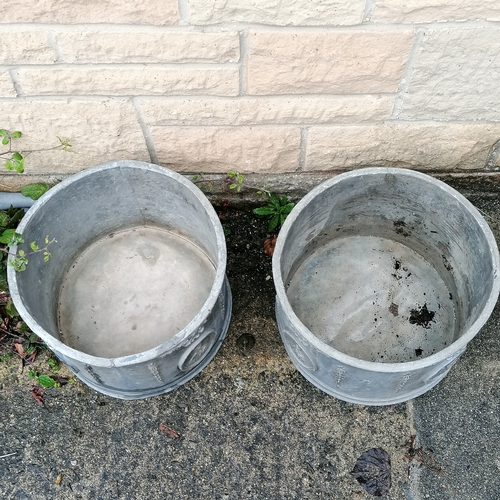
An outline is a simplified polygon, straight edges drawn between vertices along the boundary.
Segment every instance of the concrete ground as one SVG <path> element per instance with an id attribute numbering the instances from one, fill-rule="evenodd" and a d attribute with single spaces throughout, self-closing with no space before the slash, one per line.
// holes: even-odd
<path id="1" fill-rule="evenodd" d="M 428 393 L 406 403 L 387 407 L 366 407 L 342 402 L 318 390 L 298 374 L 285 353 L 275 322 L 271 260 L 261 250 L 267 226 L 243 210 L 222 209 L 221 220 L 228 230 L 228 275 L 233 293 L 233 317 L 229 333 L 218 355 L 202 373 L 172 393 L 141 401 L 124 401 L 104 396 L 78 382 L 44 390 L 44 408 L 36 404 L 30 393 L 33 383 L 17 359 L 0 363 L 0 498 L 5 499 L 304 499 L 372 499 L 351 474 L 359 456 L 368 449 L 382 447 L 391 459 L 392 485 L 385 498 L 401 500 L 437 499 L 496 500 L 500 497 L 500 310 L 498 306 L 487 324 L 444 380 Z M 497 193 L 487 193 L 461 181 L 456 185 L 483 211 L 500 239 L 500 203 Z M 44 354 L 35 361 L 35 370 L 50 373 Z M 158 427 L 161 423 L 176 431 L 179 437 L 170 437 Z"/>

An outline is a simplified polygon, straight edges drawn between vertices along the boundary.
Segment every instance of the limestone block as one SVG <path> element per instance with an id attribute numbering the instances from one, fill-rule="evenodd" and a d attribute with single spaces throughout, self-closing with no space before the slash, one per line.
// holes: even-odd
<path id="1" fill-rule="evenodd" d="M 444 22 L 474 20 L 483 20 L 496 21 L 500 20 L 500 3 L 496 0 L 483 0 L 479 2 L 475 0 L 437 0 L 375 0 L 373 14 L 371 19 L 373 22 L 390 23 L 424 23 L 440 21 Z"/>
<path id="2" fill-rule="evenodd" d="M 306 32 L 272 31 L 251 31 L 248 36 L 249 52 L 247 64 L 248 94 L 271 94 L 322 93 L 335 94 L 386 93 L 396 91 L 405 67 L 413 41 L 414 35 L 412 31 L 384 31 L 380 32 L 362 31 Z"/>
<path id="3" fill-rule="evenodd" d="M 8 71 L 0 71 L 0 97 L 15 97 L 16 93 L 9 73 Z"/>
<path id="4" fill-rule="evenodd" d="M 308 131 L 305 171 L 342 170 L 365 166 L 391 166 L 430 171 L 476 170 L 484 167 L 490 151 L 500 135 L 500 124 L 404 124 L 386 123 L 388 124 L 345 127 L 341 126 L 313 127 Z"/>
<path id="5" fill-rule="evenodd" d="M 22 30 L 6 28 L 2 29 L 0 24 L 0 58 L 1 64 L 47 64 L 54 63 L 55 59 L 55 53 L 51 46 L 46 32 L 39 30 Z"/>
<path id="6" fill-rule="evenodd" d="M 259 23 L 277 25 L 352 25 L 360 23 L 364 12 L 365 0 L 352 0 L 348 2 L 341 0 L 248 0 L 244 1 L 238 0 L 189 0 L 190 22 L 194 24 L 211 24 L 237 22 Z"/>
<path id="7" fill-rule="evenodd" d="M 358 96 L 347 96 L 275 97 L 213 98 L 174 98 L 162 100 L 141 98 L 141 107 L 146 123 L 157 125 L 239 125 L 274 124 L 344 123 L 386 119 L 390 116 L 393 106 L 394 96 L 381 96 L 362 95 Z"/>
<path id="8" fill-rule="evenodd" d="M 401 107 L 400 118 L 412 120 L 426 119 L 439 120 L 500 120 L 500 28 L 489 28 L 471 29 L 463 29 L 429 30 L 423 39 L 415 62 L 411 79 Z"/>
<path id="9" fill-rule="evenodd" d="M 57 146 L 59 142 L 57 137 L 68 138 L 73 147 L 67 152 L 57 150 L 32 152 L 26 158 L 26 173 L 35 175 L 45 173 L 74 173 L 91 166 L 107 161 L 119 159 L 133 159 L 146 161 L 150 159 L 140 125 L 137 121 L 135 109 L 128 100 L 78 100 L 74 99 L 62 100 L 29 100 L 21 99 L 14 101 L 0 101 L 0 115 L 2 119 L 2 127 L 11 130 L 20 130 L 24 136 L 16 142 L 17 147 L 23 151 L 45 149 Z"/>
<path id="10" fill-rule="evenodd" d="M 95 31 L 62 31 L 57 33 L 57 40 L 63 61 L 69 63 L 173 63 L 200 62 L 212 62 L 216 63 L 233 62 L 239 62 L 239 34 L 235 32 L 195 32 L 191 31 L 179 32 L 166 32 L 159 29 L 152 29 L 147 30 L 141 29 L 119 29 Z"/>
<path id="11" fill-rule="evenodd" d="M 2 5 L 2 14 L 0 18 L 0 23 L 61 23 L 65 24 L 92 23 L 110 23 L 168 25 L 177 24 L 179 19 L 178 6 L 177 0 L 150 0 L 143 2 L 132 3 L 121 0 L 86 0 L 82 2 L 76 2 L 72 0 L 41 0 L 25 2 L 14 0 L 3 0 Z"/>
<path id="12" fill-rule="evenodd" d="M 190 95 L 197 94 L 220 95 L 237 95 L 239 91 L 239 72 L 237 67 L 217 67 L 213 68 L 189 66 L 185 67 L 181 65 L 167 67 L 145 66 L 115 66 L 89 66 L 54 68 L 36 68 L 22 67 L 15 71 L 25 95 L 164 95 Z"/>
<path id="13" fill-rule="evenodd" d="M 151 132 L 158 158 L 160 164 L 182 172 L 205 172 L 209 173 L 224 172 L 235 170 L 239 172 L 270 172 L 277 173 L 294 171 L 299 167 L 300 144 L 300 129 L 285 127 L 160 127 L 152 126 Z"/>

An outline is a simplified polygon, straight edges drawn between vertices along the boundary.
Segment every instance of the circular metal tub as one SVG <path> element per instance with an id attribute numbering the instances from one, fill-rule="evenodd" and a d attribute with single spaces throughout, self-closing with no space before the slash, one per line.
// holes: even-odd
<path id="1" fill-rule="evenodd" d="M 286 348 L 297 369 L 310 381 L 324 391 L 346 401 L 369 405 L 395 404 L 417 396 L 430 389 L 443 378 L 491 314 L 499 293 L 498 267 L 499 259 L 497 245 L 489 227 L 476 209 L 460 194 L 445 184 L 427 175 L 408 170 L 387 168 L 367 168 L 339 175 L 318 186 L 299 202 L 288 217 L 279 235 L 273 259 L 273 272 L 277 295 L 276 313 L 280 332 Z"/>
<path id="2" fill-rule="evenodd" d="M 83 382 L 102 393 L 125 399 L 145 398 L 170 391 L 187 381 L 205 367 L 216 354 L 228 329 L 231 312 L 231 293 L 225 274 L 226 250 L 224 234 L 214 209 L 199 189 L 179 174 L 155 165 L 133 161 L 118 161 L 101 165 L 72 176 L 47 192 L 27 213 L 18 228 L 25 242 L 21 247 L 28 253 L 30 242 L 35 241 L 41 246 L 46 237 L 57 240 L 49 247 L 53 257 L 45 263 L 41 254 L 31 255 L 26 271 L 17 273 L 9 265 L 8 276 L 12 298 L 17 309 L 28 325 Z"/>

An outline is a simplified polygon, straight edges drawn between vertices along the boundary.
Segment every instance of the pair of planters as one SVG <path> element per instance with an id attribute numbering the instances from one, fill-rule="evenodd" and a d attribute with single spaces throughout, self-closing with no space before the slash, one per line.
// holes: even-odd
<path id="1" fill-rule="evenodd" d="M 497 246 L 488 225 L 473 206 L 456 191 L 427 175 L 405 170 L 372 167 L 340 175 L 315 188 L 293 209 L 281 231 L 272 261 L 277 296 L 276 313 L 280 333 L 288 353 L 298 370 L 317 387 L 340 399 L 361 404 L 378 405 L 399 403 L 426 392 L 443 378 L 491 314 L 499 293 Z M 200 372 L 216 354 L 230 325 L 231 293 L 225 274 L 226 250 L 224 235 L 215 211 L 197 187 L 178 174 L 158 166 L 132 161 L 116 161 L 81 172 L 54 187 L 29 210 L 18 229 L 27 243 L 44 240 L 47 235 L 57 241 L 51 261 L 38 263 L 34 257 L 23 273 L 7 270 L 12 298 L 25 322 L 83 382 L 100 392 L 127 400 L 148 397 L 171 391 Z"/>

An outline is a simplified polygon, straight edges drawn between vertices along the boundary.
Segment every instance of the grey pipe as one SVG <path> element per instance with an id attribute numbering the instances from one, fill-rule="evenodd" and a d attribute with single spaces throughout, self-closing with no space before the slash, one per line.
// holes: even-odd
<path id="1" fill-rule="evenodd" d="M 34 200 L 19 193 L 0 192 L 0 210 L 4 210 L 8 209 L 11 205 L 15 208 L 29 208 L 34 204 Z"/>

